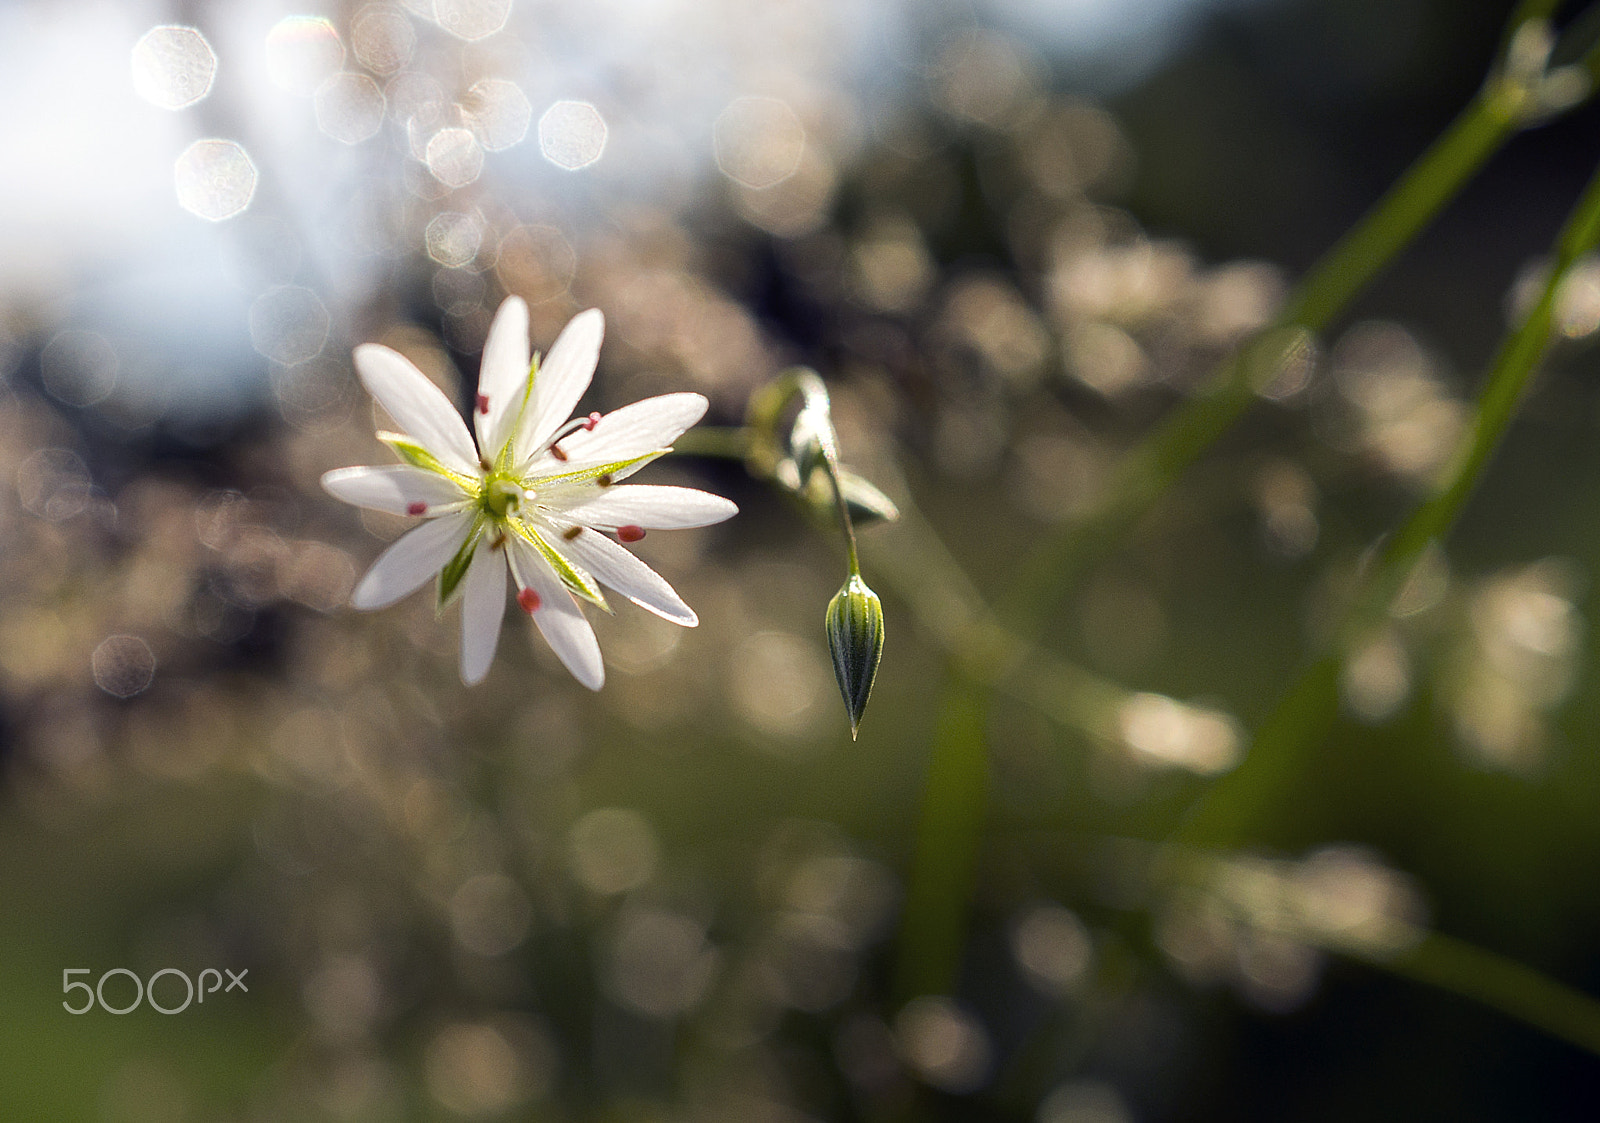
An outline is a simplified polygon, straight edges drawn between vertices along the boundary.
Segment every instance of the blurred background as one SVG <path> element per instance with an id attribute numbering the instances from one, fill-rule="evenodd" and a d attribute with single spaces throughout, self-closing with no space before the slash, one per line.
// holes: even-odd
<path id="1" fill-rule="evenodd" d="M 1397 522 L 1450 451 L 1507 317 L 1600 151 L 1593 107 L 1516 139 L 1356 307 L 1038 628 L 1044 658 L 1083 668 L 1096 690 L 998 698 L 987 715 L 987 808 L 958 976 L 947 995 L 898 994 L 895 962 L 950 634 L 940 606 L 999 602 L 1028 547 L 1091 507 L 1117 457 L 1279 307 L 1287 288 L 1470 99 L 1489 67 L 1510 5 L 1482 0 L 423 0 L 362 4 L 0 1 L 0 1106 L 7 1118 L 116 1121 L 497 1119 L 1142 1121 L 1593 1118 L 1596 1058 L 1503 1015 L 1382 970 L 1382 953 L 1432 929 L 1500 953 L 1582 991 L 1600 991 L 1600 702 L 1586 601 L 1600 558 L 1600 413 L 1590 341 L 1600 321 L 1600 268 L 1585 266 L 1559 310 L 1563 340 L 1457 533 L 1429 558 L 1386 628 L 1344 665 L 1341 717 L 1314 769 L 1280 792 L 1250 846 L 1182 889 L 1149 877 L 1154 848 L 1242 753 L 1378 536 Z M 860 741 L 851 743 L 820 626 L 842 574 L 837 538 L 737 461 L 674 455 L 647 473 L 734 497 L 738 519 L 638 547 L 701 614 L 688 632 L 627 606 L 597 623 L 611 678 L 592 696 L 514 628 L 484 686 L 459 686 L 455 627 L 421 595 L 373 616 L 346 610 L 349 588 L 404 520 L 344 508 L 316 486 L 325 469 L 388 460 L 348 360 L 354 343 L 389 342 L 465 403 L 492 310 L 511 292 L 531 302 L 537 348 L 580 308 L 602 307 L 609 332 L 587 410 L 686 388 L 711 398 L 710 425 L 738 425 L 751 393 L 797 362 L 829 380 L 847 462 L 899 501 L 907 517 L 863 532 L 868 579 L 884 595 L 889 643 Z M 61 1010 L 64 971 L 248 970 L 248 985 L 173 1014 Z M 125 1008 L 134 983 L 110 978 L 101 1000 Z"/>

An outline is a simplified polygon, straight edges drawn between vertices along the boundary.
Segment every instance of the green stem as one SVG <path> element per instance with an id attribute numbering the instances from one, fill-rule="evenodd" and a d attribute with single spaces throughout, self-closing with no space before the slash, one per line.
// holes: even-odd
<path id="1" fill-rule="evenodd" d="M 874 570 L 910 612 L 922 634 L 948 657 L 956 673 L 1031 707 L 1060 726 L 1092 741 L 1113 735 L 1116 710 L 1131 692 L 1125 687 L 1044 650 L 999 624 L 980 592 L 916 504 L 909 497 L 902 500 L 896 521 L 874 527 L 864 549 Z M 742 461 L 768 457 L 759 447 L 761 439 L 751 428 L 741 427 L 693 429 L 673 444 L 673 454 Z M 816 509 L 806 502 L 803 509 L 812 514 Z"/>
<path id="2" fill-rule="evenodd" d="M 691 429 L 680 436 L 673 444 L 672 450 L 675 454 L 744 461 L 749 454 L 752 443 L 751 430 L 745 426 L 720 427 L 702 426 Z"/>
<path id="3" fill-rule="evenodd" d="M 846 545 L 849 575 L 860 577 L 858 549 L 853 525 L 840 476 L 842 470 L 837 437 L 831 419 L 831 404 L 826 385 L 817 373 L 807 368 L 791 368 L 753 395 L 747 408 L 747 423 L 742 432 L 744 457 L 752 473 L 763 477 L 770 476 L 781 458 L 776 437 L 776 427 L 779 416 L 790 401 L 798 396 L 803 404 L 796 425 L 809 421 L 809 435 L 816 445 L 815 454 L 828 477 L 836 502 L 841 529 Z M 802 482 L 813 466 L 801 465 Z M 706 442 L 715 447 L 715 435 Z M 724 444 L 732 444 L 732 438 L 724 438 Z"/>
<path id="4" fill-rule="evenodd" d="M 1131 692 L 1122 685 L 1057 656 L 1002 626 L 969 576 L 899 480 L 899 519 L 875 526 L 862 545 L 872 569 L 910 613 L 923 637 L 946 655 L 952 673 L 967 681 L 997 691 L 1031 707 L 1060 726 L 1092 742 L 1116 735 L 1116 712 Z"/>
<path id="5" fill-rule="evenodd" d="M 1137 862 L 1154 874 L 1146 907 L 1154 911 L 1165 894 L 1202 891 L 1244 929 L 1264 932 L 1321 949 L 1460 996 L 1596 1054 L 1600 1054 L 1600 1001 L 1507 957 L 1459 939 L 1422 928 L 1392 915 L 1357 939 L 1355 928 L 1330 929 L 1304 923 L 1305 915 L 1283 907 L 1283 898 L 1275 891 L 1215 892 L 1221 886 L 1241 884 L 1229 874 L 1233 859 L 1215 851 L 1197 851 L 1169 845 L 1162 856 L 1142 852 L 1142 842 L 1120 838 L 1119 845 L 1138 855 Z M 1276 874 L 1263 874 L 1282 889 L 1292 886 L 1295 877 L 1284 864 Z"/>
<path id="6" fill-rule="evenodd" d="M 1423 229 L 1521 125 L 1525 91 L 1492 77 L 1465 110 L 1349 233 L 1321 258 L 1292 294 L 1280 316 L 1224 362 L 1201 393 L 1178 408 L 1122 460 L 1100 501 L 1089 513 L 1042 543 L 1024 562 L 1007 600 L 1014 613 L 1037 629 L 1052 617 L 1048 607 L 1060 601 L 1091 566 L 1104 557 L 1155 504 L 1181 473 L 1237 420 L 1282 361 L 1305 342 L 1306 334 L 1324 331 L 1348 305 Z"/>
<path id="7" fill-rule="evenodd" d="M 1297 770 L 1300 744 L 1324 736 L 1337 718 L 1341 661 L 1337 656 L 1325 656 L 1306 668 L 1259 728 L 1240 767 L 1216 782 L 1180 826 L 1173 841 L 1186 846 L 1232 848 L 1244 843 L 1250 834 L 1258 809 L 1269 806 L 1272 795 L 1290 784 Z"/>
<path id="8" fill-rule="evenodd" d="M 1555 307 L 1562 283 L 1581 257 L 1600 241 L 1600 172 L 1598 168 L 1556 240 L 1553 263 L 1537 301 L 1520 326 L 1502 342 L 1469 430 L 1432 495 L 1412 515 L 1387 544 L 1363 602 L 1358 607 L 1354 621 L 1359 628 L 1384 614 L 1428 544 L 1442 536 L 1459 514 L 1505 434 L 1528 385 L 1550 343 L 1554 328 Z"/>
<path id="9" fill-rule="evenodd" d="M 1343 310 L 1446 205 L 1521 125 L 1517 96 L 1500 82 L 1491 81 L 1370 212 L 1317 263 L 1290 299 L 1279 326 L 1296 325 L 1318 333 L 1325 331 Z"/>
<path id="10" fill-rule="evenodd" d="M 966 910 L 976 884 L 979 848 L 987 802 L 986 693 L 968 679 L 953 673 L 947 682 L 933 743 L 902 919 L 894 985 L 897 1000 L 903 1002 L 920 995 L 951 993 L 956 980 L 964 941 Z"/>
<path id="11" fill-rule="evenodd" d="M 1336 714 L 1341 649 L 1361 640 L 1381 622 L 1428 544 L 1442 538 L 1458 517 L 1498 447 L 1553 335 L 1555 306 L 1562 283 L 1580 257 L 1600 243 L 1600 172 L 1598 168 L 1556 240 L 1553 263 L 1534 307 L 1500 345 L 1471 424 L 1429 498 L 1420 504 L 1392 537 L 1362 583 L 1332 650 L 1305 670 L 1265 723 L 1243 766 L 1214 786 L 1178 835 L 1187 844 L 1206 846 L 1236 843 L 1248 835 L 1280 789 L 1290 784 Z"/>
<path id="12" fill-rule="evenodd" d="M 1358 929 L 1329 930 L 1313 923 L 1308 926 L 1294 908 L 1284 909 L 1278 892 L 1256 893 L 1246 888 L 1243 894 L 1224 892 L 1211 898 L 1245 929 L 1271 933 L 1461 996 L 1600 1056 L 1600 1001 L 1503 955 L 1392 916 L 1360 938 L 1354 938 Z M 1155 875 L 1149 909 L 1165 894 L 1199 888 L 1203 894 L 1236 880 L 1228 874 L 1232 858 L 1214 851 L 1197 851 L 1168 845 L 1163 856 L 1141 855 Z M 1294 876 L 1285 870 L 1268 875 L 1281 889 L 1293 884 Z M 1124 838 L 1119 844 L 1134 847 L 1136 854 L 1141 844 Z"/>
<path id="13" fill-rule="evenodd" d="M 842 533 L 846 542 L 848 570 L 850 577 L 861 577 L 861 571 L 856 536 L 849 510 L 839 476 L 840 468 L 836 455 L 830 453 L 824 456 L 824 467 L 834 495 Z"/>
<path id="14" fill-rule="evenodd" d="M 1411 949 L 1394 956 L 1358 956 L 1362 961 L 1392 973 L 1462 996 L 1594 1054 L 1600 1055 L 1600 1002 L 1512 959 L 1451 937 L 1432 932 Z"/>

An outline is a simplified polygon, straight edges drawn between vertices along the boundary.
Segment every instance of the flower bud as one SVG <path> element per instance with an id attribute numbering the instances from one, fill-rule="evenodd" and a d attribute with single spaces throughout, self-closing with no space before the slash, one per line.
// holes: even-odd
<path id="1" fill-rule="evenodd" d="M 852 575 L 831 601 L 826 614 L 825 626 L 836 677 L 850 718 L 852 737 L 856 737 L 860 720 L 868 701 L 882 652 L 884 633 L 884 619 L 880 599 L 858 575 Z"/>

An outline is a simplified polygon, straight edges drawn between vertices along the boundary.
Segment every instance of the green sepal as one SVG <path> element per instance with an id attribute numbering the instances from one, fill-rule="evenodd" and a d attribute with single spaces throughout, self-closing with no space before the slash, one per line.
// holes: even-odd
<path id="1" fill-rule="evenodd" d="M 507 524 L 518 537 L 536 549 L 555 571 L 565 587 L 581 598 L 588 601 L 608 613 L 613 612 L 596 582 L 576 567 L 552 547 L 536 532 L 519 520 L 511 519 Z"/>
<path id="2" fill-rule="evenodd" d="M 898 507 L 887 495 L 863 477 L 841 468 L 838 473 L 840 486 L 853 523 L 859 526 L 885 521 L 896 521 L 899 517 Z M 812 472 L 805 485 L 805 496 L 819 514 L 825 516 L 832 513 L 834 506 L 832 486 L 823 472 Z"/>
<path id="3" fill-rule="evenodd" d="M 484 531 L 486 516 L 480 513 L 474 519 L 461 547 L 440 572 L 437 585 L 437 608 L 442 611 L 458 593 L 462 581 L 474 557 L 476 546 Z"/>
<path id="4" fill-rule="evenodd" d="M 377 434 L 378 439 L 392 448 L 403 461 L 412 466 L 438 474 L 450 479 L 470 493 L 477 490 L 478 482 L 448 467 L 428 450 L 411 438 L 402 434 L 380 430 Z"/>

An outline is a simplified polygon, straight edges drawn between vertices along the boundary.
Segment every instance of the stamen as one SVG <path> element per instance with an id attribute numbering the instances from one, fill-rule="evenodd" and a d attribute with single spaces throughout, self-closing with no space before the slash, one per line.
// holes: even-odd
<path id="1" fill-rule="evenodd" d="M 559 443 L 567 437 L 580 430 L 591 431 L 602 416 L 598 413 L 591 413 L 587 418 L 572 418 L 562 426 L 550 437 L 545 446 L 558 460 L 565 461 L 569 458 L 559 447 Z"/>
<path id="2" fill-rule="evenodd" d="M 632 543 L 643 539 L 646 535 L 645 530 L 637 525 L 625 525 L 617 528 L 617 535 L 619 540 L 624 543 Z"/>
<path id="3" fill-rule="evenodd" d="M 522 588 L 517 595 L 517 603 L 525 613 L 531 615 L 541 606 L 541 599 L 537 592 L 531 588 Z"/>
<path id="4" fill-rule="evenodd" d="M 409 502 L 406 509 L 407 515 L 414 516 L 420 516 L 426 514 L 428 507 L 426 503 L 418 501 Z"/>
<path id="5" fill-rule="evenodd" d="M 489 411 L 489 399 L 487 395 L 479 392 L 476 396 L 476 406 L 478 413 L 486 415 Z"/>
<path id="6" fill-rule="evenodd" d="M 599 486 L 606 487 L 610 487 L 615 483 L 612 473 L 604 473 L 596 478 L 596 482 Z"/>
<path id="7" fill-rule="evenodd" d="M 562 536 L 565 541 L 572 541 L 580 536 L 584 528 L 581 526 L 574 526 L 563 532 Z"/>

